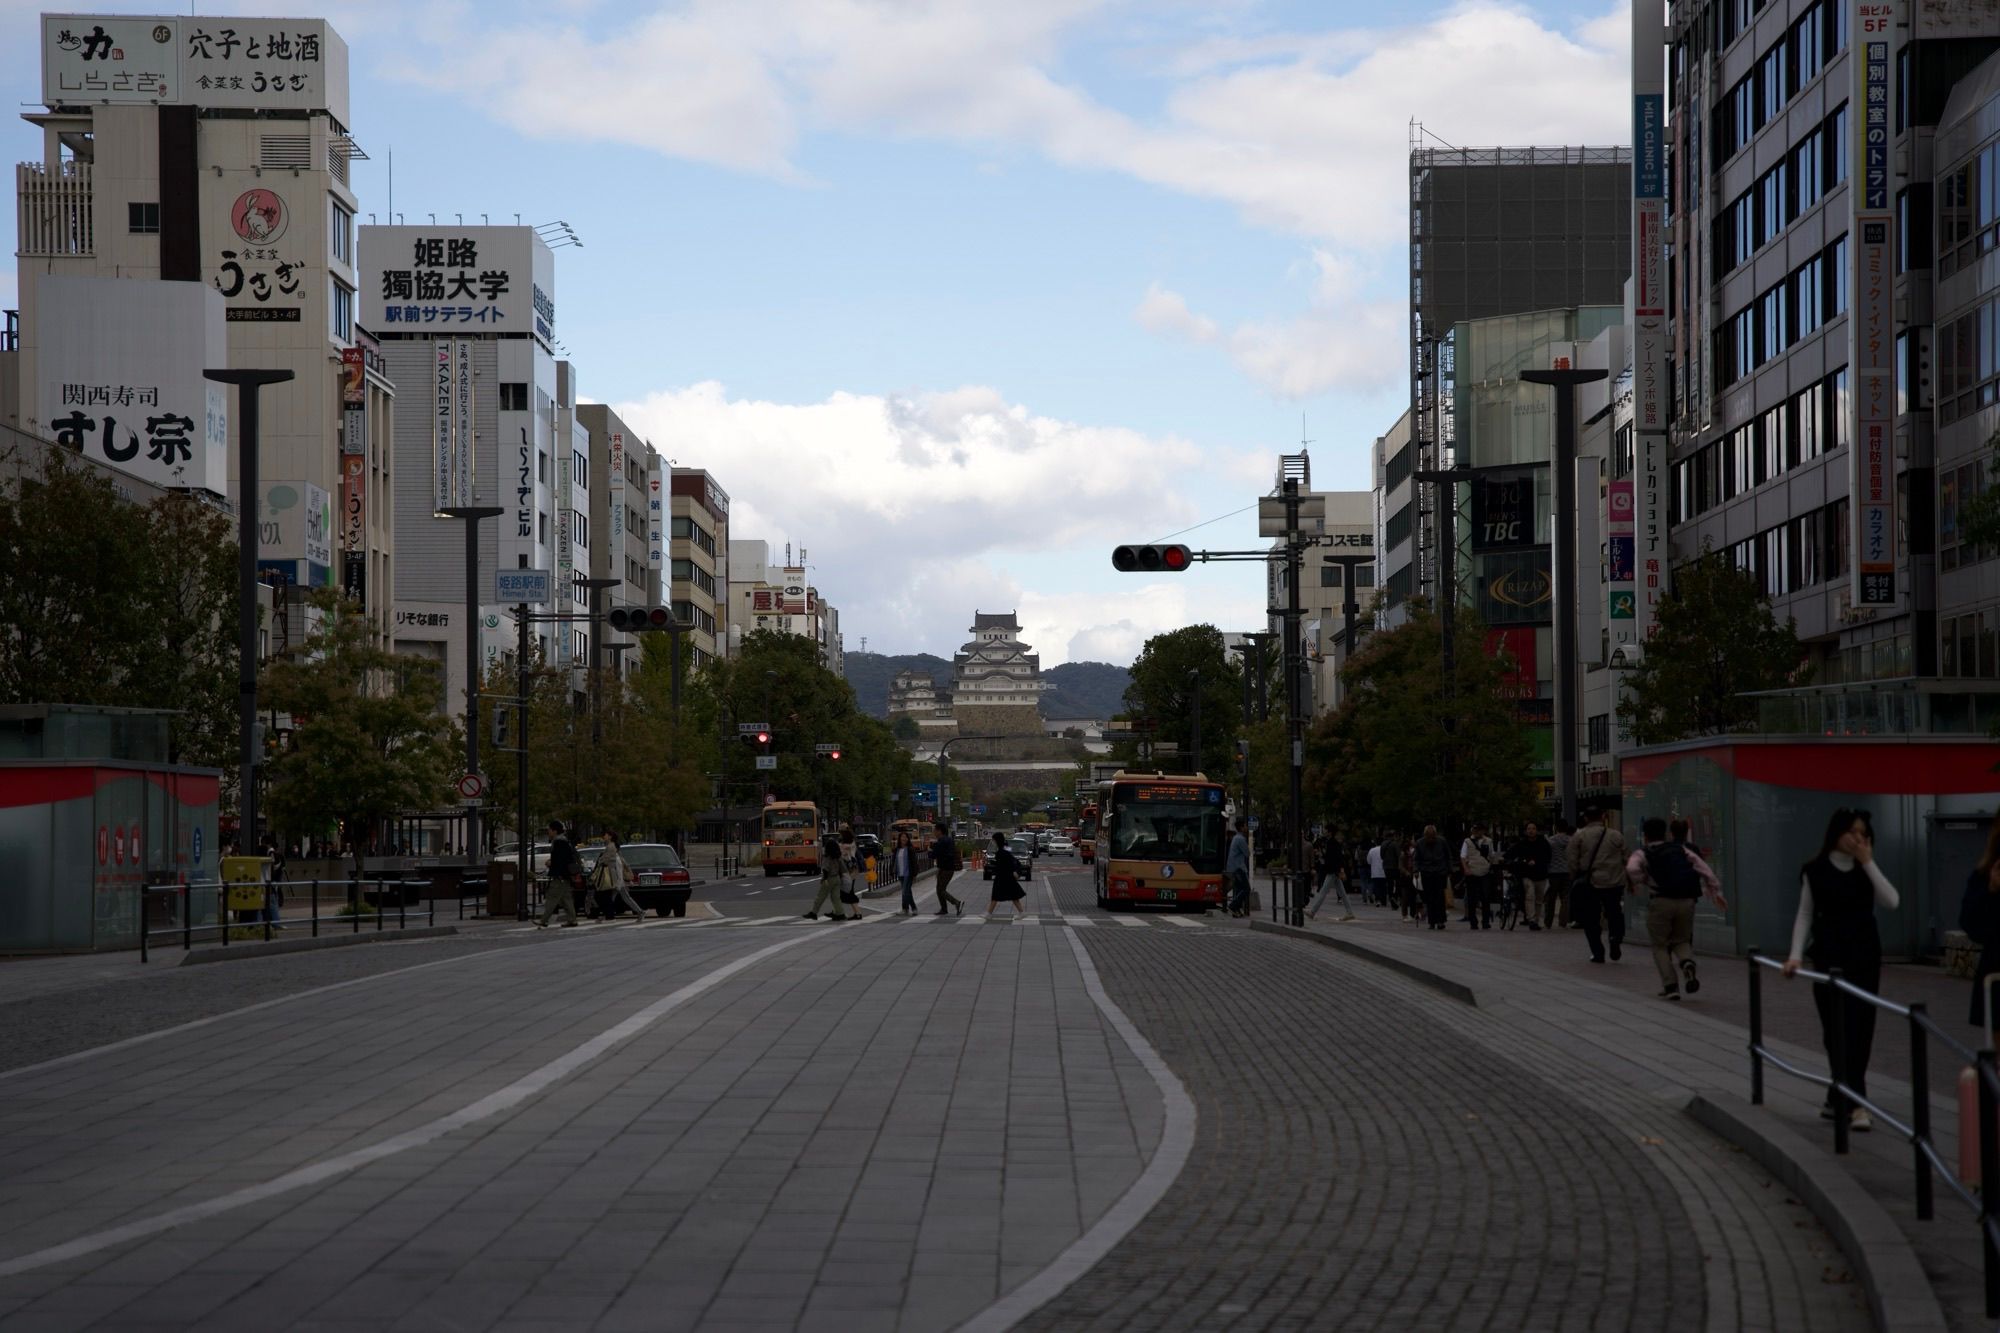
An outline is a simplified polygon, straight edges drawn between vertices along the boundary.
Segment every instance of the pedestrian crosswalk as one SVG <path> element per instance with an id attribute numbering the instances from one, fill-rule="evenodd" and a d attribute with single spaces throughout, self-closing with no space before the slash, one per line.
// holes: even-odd
<path id="1" fill-rule="evenodd" d="M 1019 916 L 1009 913 L 940 916 L 932 911 L 905 916 L 897 913 L 873 912 L 863 919 L 871 921 L 881 918 L 902 926 L 920 926 L 950 923 L 965 927 L 993 925 L 1039 928 L 1045 926 L 1087 929 L 1109 922 L 1130 929 L 1213 929 L 1204 918 L 1167 914 L 1155 915 L 1111 914 L 1086 916 L 1025 913 Z M 647 932 L 705 927 L 727 929 L 776 928 L 821 928 L 831 924 L 832 918 L 810 919 L 794 914 L 765 917 L 714 917 L 649 921 L 639 926 L 629 922 L 584 922 L 576 929 L 579 934 L 622 929 L 640 929 Z M 534 932 L 538 927 L 531 925 L 510 928 L 509 933 Z"/>

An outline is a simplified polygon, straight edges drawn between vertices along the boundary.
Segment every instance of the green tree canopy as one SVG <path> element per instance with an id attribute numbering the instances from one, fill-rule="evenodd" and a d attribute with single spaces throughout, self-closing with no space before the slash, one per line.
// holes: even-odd
<path id="1" fill-rule="evenodd" d="M 1418 606 L 1401 626 L 1369 636 L 1344 666 L 1345 697 L 1340 708 L 1316 721 L 1308 736 L 1306 777 L 1314 807 L 1343 822 L 1357 821 L 1407 829 L 1434 822 L 1448 831 L 1472 819 L 1506 822 L 1527 817 L 1535 809 L 1532 753 L 1527 731 L 1503 686 L 1508 665 L 1484 651 L 1484 627 L 1469 613 L 1456 617 L 1453 693 L 1445 699 L 1441 623 L 1430 609 Z"/>
<path id="2" fill-rule="evenodd" d="M 1805 655 L 1790 621 L 1778 625 L 1758 585 L 1748 574 L 1734 568 L 1724 554 L 1707 549 L 1699 558 L 1674 570 L 1672 589 L 1659 603 L 1655 631 L 1645 644 L 1642 662 L 1626 676 L 1626 691 L 1617 712 L 1638 745 L 1741 730 L 1755 722 L 1755 702 L 1741 697 L 1744 692 L 1781 688 L 1791 681 Z"/>
<path id="3" fill-rule="evenodd" d="M 346 840 L 362 839 L 380 821 L 399 813 L 437 809 L 448 800 L 451 781 L 461 765 L 458 725 L 438 712 L 443 670 L 435 660 L 388 652 L 377 645 L 371 623 L 353 607 L 323 593 L 311 602 L 319 617 L 303 648 L 264 665 L 259 706 L 293 716 L 290 743 L 268 756 L 265 770 L 270 784 L 264 812 L 274 830 L 284 836 L 331 835 L 337 822 Z"/>
<path id="4" fill-rule="evenodd" d="M 1149 638 L 1131 669 L 1131 681 L 1124 694 L 1129 717 L 1147 719 L 1157 724 L 1154 739 L 1179 744 L 1181 756 L 1212 776 L 1231 773 L 1233 746 L 1240 725 L 1242 688 L 1238 666 L 1225 651 L 1222 633 L 1212 625 L 1200 623 Z M 1193 719 L 1197 694 L 1200 700 L 1202 730 L 1200 755 L 1194 754 Z"/>
<path id="5" fill-rule="evenodd" d="M 190 492 L 174 492 L 141 506 L 122 497 L 107 473 L 52 449 L 36 464 L 14 456 L 7 484 L 0 491 L 0 668 L 0 703 L 59 703 L 172 710 L 170 759 L 224 769 L 225 800 L 234 803 L 236 748 L 236 543 L 231 523 L 218 507 Z"/>

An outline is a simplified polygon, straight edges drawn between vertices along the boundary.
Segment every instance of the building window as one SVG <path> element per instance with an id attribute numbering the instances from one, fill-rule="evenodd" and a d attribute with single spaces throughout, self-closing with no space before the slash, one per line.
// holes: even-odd
<path id="1" fill-rule="evenodd" d="M 538 451 L 538 481 L 545 486 L 549 484 L 549 456 L 547 451 Z"/>
<path id="2" fill-rule="evenodd" d="M 501 382 L 499 386 L 499 411 L 528 411 L 528 386 L 526 382 Z"/>
<path id="3" fill-rule="evenodd" d="M 354 291 L 335 278 L 330 278 L 330 331 L 334 339 L 350 343 L 353 339 Z"/>
<path id="4" fill-rule="evenodd" d="M 128 205 L 128 231 L 133 234 L 160 234 L 160 206 L 157 202 L 143 203 L 131 201 Z"/>
<path id="5" fill-rule="evenodd" d="M 353 215 L 335 200 L 331 205 L 331 252 L 335 262 L 345 265 L 351 265 L 353 261 Z"/>
<path id="6" fill-rule="evenodd" d="M 1339 588 L 1343 586 L 1342 575 L 1342 567 L 1337 564 L 1328 563 L 1321 566 L 1320 573 L 1320 587 L 1325 588 Z"/>
<path id="7" fill-rule="evenodd" d="M 1596 714 L 1587 719 L 1587 752 L 1594 755 L 1607 753 L 1611 750 L 1610 737 L 1610 714 Z"/>
<path id="8" fill-rule="evenodd" d="M 547 546 L 549 538 L 549 519 L 547 513 L 538 513 L 538 545 Z"/>

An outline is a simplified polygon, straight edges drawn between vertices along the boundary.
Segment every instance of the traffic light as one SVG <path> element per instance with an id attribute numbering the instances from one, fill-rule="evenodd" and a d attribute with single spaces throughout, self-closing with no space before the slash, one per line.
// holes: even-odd
<path id="1" fill-rule="evenodd" d="M 819 743 L 815 745 L 816 757 L 837 761 L 841 758 L 841 746 L 837 743 Z"/>
<path id="2" fill-rule="evenodd" d="M 608 611 L 607 620 L 609 628 L 615 632 L 628 633 L 671 630 L 676 626 L 671 608 L 660 606 L 647 607 L 617 607 Z"/>
<path id="3" fill-rule="evenodd" d="M 767 746 L 771 739 L 771 734 L 767 729 L 757 731 L 744 731 L 739 734 L 739 739 L 746 744 L 761 749 Z"/>
<path id="4" fill-rule="evenodd" d="M 1188 547 L 1184 545 L 1170 544 L 1166 545 L 1125 545 L 1114 548 L 1112 559 L 1114 568 L 1121 572 L 1185 572 L 1192 564 L 1192 556 Z"/>

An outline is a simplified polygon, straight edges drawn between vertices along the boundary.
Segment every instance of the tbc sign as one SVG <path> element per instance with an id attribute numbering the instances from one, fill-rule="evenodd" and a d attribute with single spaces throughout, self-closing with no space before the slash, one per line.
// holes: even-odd
<path id="1" fill-rule="evenodd" d="M 1472 482 L 1473 549 L 1481 551 L 1529 547 L 1536 544 L 1534 475 L 1523 471 L 1480 476 Z"/>

